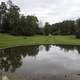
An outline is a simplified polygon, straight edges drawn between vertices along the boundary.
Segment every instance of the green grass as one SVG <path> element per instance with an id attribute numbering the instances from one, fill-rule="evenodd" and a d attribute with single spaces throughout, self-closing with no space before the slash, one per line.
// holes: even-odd
<path id="1" fill-rule="evenodd" d="M 15 36 L 4 34 L 0 34 L 0 48 L 7 47 L 17 46 L 21 45 L 19 46 L 24 45 L 32 45 L 45 44 L 56 44 L 69 45 L 80 45 L 80 39 L 76 39 L 75 36 L 34 36 L 30 37 L 24 36 Z"/>

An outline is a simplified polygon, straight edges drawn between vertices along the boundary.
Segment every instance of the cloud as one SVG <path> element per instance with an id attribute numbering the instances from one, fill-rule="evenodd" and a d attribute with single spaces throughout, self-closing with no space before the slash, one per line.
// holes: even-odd
<path id="1" fill-rule="evenodd" d="M 28 14 L 32 15 L 30 14 L 35 15 L 40 19 L 38 20 L 40 20 L 44 22 L 48 22 L 53 23 L 69 19 L 75 19 L 79 17 L 80 15 L 80 0 L 12 0 L 14 3 L 18 5 L 21 9 L 21 13 L 22 13 L 26 15 L 30 15 Z"/>

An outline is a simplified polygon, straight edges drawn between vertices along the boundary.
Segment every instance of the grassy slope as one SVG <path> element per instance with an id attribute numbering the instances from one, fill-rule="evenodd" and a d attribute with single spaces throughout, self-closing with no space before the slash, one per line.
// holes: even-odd
<path id="1" fill-rule="evenodd" d="M 35 45 L 40 44 L 64 44 L 69 45 L 67 44 L 72 45 L 80 45 L 80 39 L 76 39 L 75 36 L 35 36 L 31 37 L 21 36 L 13 36 L 5 34 L 0 34 L 0 48 L 5 47 L 15 46 L 20 45 L 33 45 L 37 44 Z"/>

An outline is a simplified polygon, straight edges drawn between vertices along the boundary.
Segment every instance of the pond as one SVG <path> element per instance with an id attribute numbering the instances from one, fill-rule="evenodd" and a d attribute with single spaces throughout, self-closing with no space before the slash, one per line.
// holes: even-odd
<path id="1" fill-rule="evenodd" d="M 16 80 L 14 79 L 21 80 L 80 80 L 80 46 L 71 46 L 55 45 L 40 45 L 38 46 L 27 46 L 17 47 L 2 49 L 0 49 L 0 76 L 3 72 L 3 74 L 8 76 L 11 80 Z"/>

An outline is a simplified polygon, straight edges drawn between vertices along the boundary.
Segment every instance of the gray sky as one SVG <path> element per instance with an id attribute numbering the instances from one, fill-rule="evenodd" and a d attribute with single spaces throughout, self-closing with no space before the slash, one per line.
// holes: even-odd
<path id="1" fill-rule="evenodd" d="M 71 19 L 75 19 L 79 17 L 80 17 L 80 0 L 12 0 L 13 2 L 21 8 L 21 13 L 25 14 L 26 15 L 30 15 L 28 14 L 33 15 L 34 15 L 38 17 L 38 19 L 42 21 L 43 22 L 48 22 L 53 23 L 65 20 Z M 0 0 L 1 1 L 8 1 L 6 0 Z"/>

